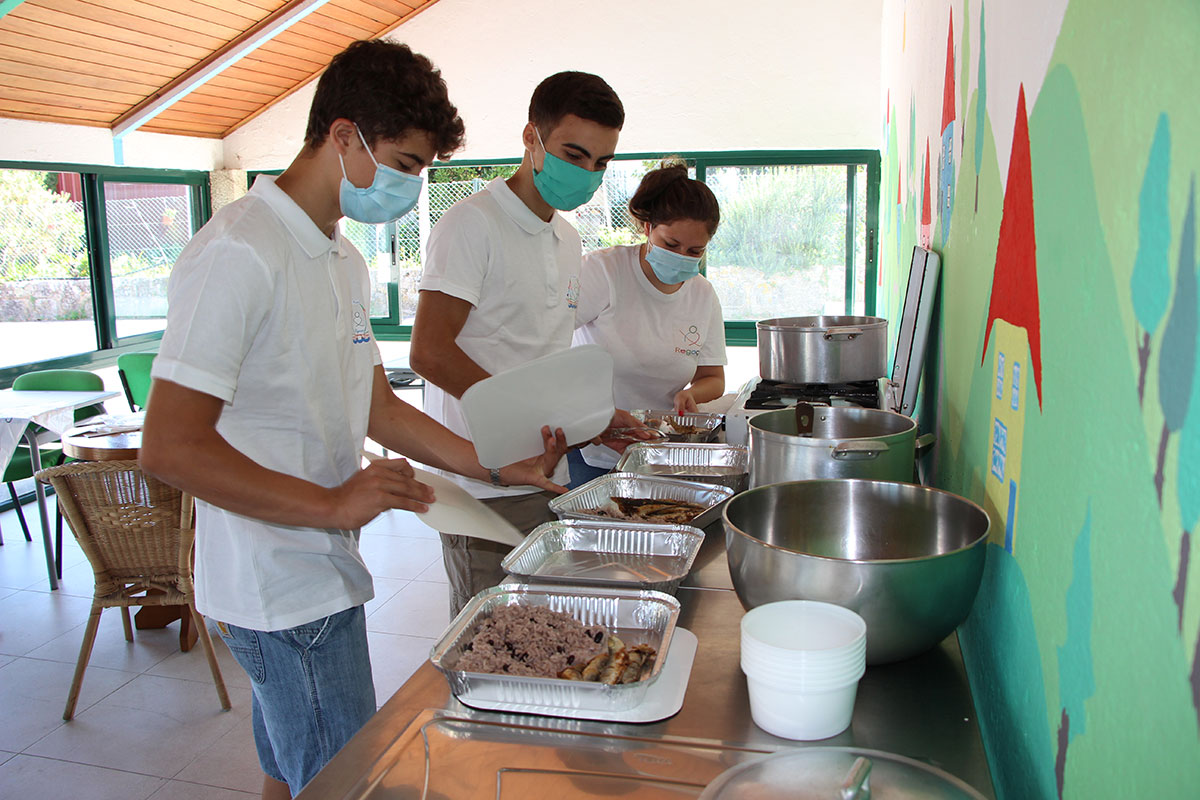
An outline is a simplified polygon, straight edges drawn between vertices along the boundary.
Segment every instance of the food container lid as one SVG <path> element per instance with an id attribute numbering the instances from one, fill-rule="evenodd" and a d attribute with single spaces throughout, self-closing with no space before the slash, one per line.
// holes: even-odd
<path id="1" fill-rule="evenodd" d="M 960 779 L 936 767 L 894 753 L 850 747 L 806 747 L 777 753 L 730 768 L 711 782 L 700 796 L 701 800 L 748 800 L 752 798 L 785 797 L 795 800 L 842 798 L 846 800 L 913 800 L 935 798 L 982 800 L 983 796 Z"/>

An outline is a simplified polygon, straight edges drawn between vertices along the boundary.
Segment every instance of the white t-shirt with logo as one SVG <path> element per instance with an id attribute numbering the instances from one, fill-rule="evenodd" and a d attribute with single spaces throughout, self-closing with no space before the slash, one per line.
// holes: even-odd
<path id="1" fill-rule="evenodd" d="M 640 265 L 640 245 L 627 245 L 592 252 L 584 256 L 573 345 L 599 344 L 614 358 L 614 400 L 619 409 L 672 409 L 675 395 L 693 380 L 697 367 L 726 364 L 724 325 L 719 301 L 708 279 L 699 275 L 687 280 L 679 290 L 670 294 L 663 293 L 648 280 Z M 581 452 L 589 465 L 602 468 L 615 466 L 620 457 L 613 449 L 592 444 Z"/>
<path id="2" fill-rule="evenodd" d="M 501 178 L 496 178 L 481 191 L 448 208 L 430 233 L 420 289 L 440 292 L 465 300 L 473 306 L 456 341 L 465 354 L 491 375 L 570 347 L 579 287 L 578 277 L 582 247 L 576 228 L 556 212 L 548 223 L 535 215 Z M 459 399 L 430 383 L 425 384 L 424 412 L 460 436 L 470 439 Z M 515 496 L 540 491 L 533 487 L 500 487 L 452 473 L 441 472 L 477 497 Z M 568 479 L 567 460 L 561 460 L 552 480 L 563 485 Z"/>
<path id="3" fill-rule="evenodd" d="M 338 232 L 330 240 L 270 176 L 259 176 L 249 194 L 218 211 L 181 252 L 169 278 L 167 326 L 151 374 L 223 400 L 225 404 L 216 429 L 232 446 L 262 466 L 328 487 L 340 485 L 359 470 L 369 415 L 374 366 L 382 362 L 369 326 L 370 281 L 363 257 Z M 195 576 L 198 611 L 213 619 L 257 630 L 278 630 L 303 624 L 366 602 L 373 597 L 372 579 L 358 550 L 359 531 L 284 526 L 241 515 L 198 500 Z"/>

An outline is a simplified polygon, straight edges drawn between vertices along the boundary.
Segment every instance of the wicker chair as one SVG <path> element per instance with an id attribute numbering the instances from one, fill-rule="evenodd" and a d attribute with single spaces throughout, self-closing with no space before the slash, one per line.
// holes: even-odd
<path id="1" fill-rule="evenodd" d="M 78 462 L 39 471 L 36 478 L 52 485 L 75 537 L 94 569 L 96 589 L 63 719 L 72 719 L 102 611 L 114 607 L 121 607 L 126 641 L 134 641 L 129 606 L 186 605 L 197 628 L 223 710 L 231 706 L 204 620 L 196 610 L 192 577 L 192 555 L 195 530 L 192 519 L 192 503 L 180 491 L 142 472 L 136 461 L 105 461 L 101 462 Z"/>

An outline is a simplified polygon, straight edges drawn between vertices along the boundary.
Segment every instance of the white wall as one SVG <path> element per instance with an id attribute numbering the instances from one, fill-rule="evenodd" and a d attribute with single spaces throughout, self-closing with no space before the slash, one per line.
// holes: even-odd
<path id="1" fill-rule="evenodd" d="M 466 123 L 468 142 L 459 158 L 505 158 L 519 155 L 519 136 L 532 90 L 542 78 L 566 68 L 594 72 L 607 79 L 623 100 L 627 117 L 619 151 L 868 148 L 880 147 L 880 62 L 881 0 L 753 0 L 732 4 L 725 0 L 522 0 L 518 3 L 489 0 L 441 0 L 392 34 L 428 57 L 441 69 Z M 314 82 L 224 139 L 225 167 L 264 170 L 286 166 L 300 148 Z"/>
<path id="2" fill-rule="evenodd" d="M 95 165 L 114 165 L 113 138 L 110 129 L 12 119 L 0 118 L 0 160 L 56 162 Z M 221 167 L 223 153 L 221 140 L 138 132 L 126 135 L 123 147 L 125 166 L 201 170 L 206 171 Z"/>

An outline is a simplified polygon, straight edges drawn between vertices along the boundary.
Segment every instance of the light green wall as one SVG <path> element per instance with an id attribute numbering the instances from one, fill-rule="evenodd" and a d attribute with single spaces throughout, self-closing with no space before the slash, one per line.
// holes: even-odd
<path id="1" fill-rule="evenodd" d="M 1200 665 L 1200 559 L 1195 542 L 1200 512 L 1200 383 L 1194 192 L 1200 165 L 1200 5 L 1192 0 L 1050 0 L 886 1 L 884 83 L 887 94 L 881 218 L 882 313 L 898 319 L 911 249 L 920 239 L 925 145 L 931 150 L 930 183 L 936 196 L 948 31 L 953 14 L 953 201 L 945 214 L 934 201 L 930 245 L 944 257 L 936 335 L 925 377 L 926 407 L 937 414 L 936 483 L 986 505 L 998 530 L 976 606 L 960 634 L 997 790 L 1002 798 L 1200 797 Z M 1004 474 L 1019 476 L 1012 513 L 992 470 L 997 352 L 1024 363 L 1040 348 L 1040 402 L 1031 368 L 1024 369 L 1023 409 L 1003 417 L 1019 445 Z M 1021 84 L 1027 97 L 1030 208 L 1022 208 L 1013 172 L 1016 101 L 1002 108 L 995 98 Z M 1020 243 L 1035 245 L 1036 284 L 1014 277 Z"/>

